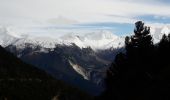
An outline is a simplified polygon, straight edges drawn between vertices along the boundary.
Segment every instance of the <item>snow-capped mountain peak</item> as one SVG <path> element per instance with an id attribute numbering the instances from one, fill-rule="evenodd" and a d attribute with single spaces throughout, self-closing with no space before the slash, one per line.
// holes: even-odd
<path id="1" fill-rule="evenodd" d="M 0 26 L 0 34 L 1 36 L 5 36 L 17 38 L 23 38 L 21 37 L 25 35 L 21 35 L 13 31 L 12 30 L 10 27 Z"/>
<path id="2" fill-rule="evenodd" d="M 85 34 L 84 37 L 85 38 L 89 40 L 96 40 L 109 39 L 115 39 L 119 37 L 117 36 L 112 33 L 112 32 L 104 30 L 99 31 Z"/>
<path id="3" fill-rule="evenodd" d="M 118 48 L 124 46 L 124 37 L 121 37 L 116 35 L 109 31 L 104 30 L 91 32 L 83 33 L 71 33 L 65 34 L 61 36 L 52 38 L 43 36 L 31 36 L 25 33 L 24 35 L 23 35 L 11 30 L 10 28 L 6 27 L 0 26 L 0 45 L 5 46 L 3 47 L 10 45 L 10 44 L 15 45 L 19 48 L 24 48 L 26 43 L 29 44 L 31 44 L 41 46 L 45 48 L 54 48 L 57 44 L 72 45 L 73 43 L 80 47 L 81 48 L 90 47 L 95 50 L 99 49 Z M 161 39 L 163 34 L 167 34 L 166 35 L 170 33 L 170 29 L 168 26 L 164 26 L 162 27 L 151 27 L 151 33 L 153 37 L 154 43 L 157 43 Z"/>
<path id="4" fill-rule="evenodd" d="M 8 28 L 4 27 L 0 27 L 0 35 L 1 33 L 0 40 L 0 45 L 5 46 L 7 46 L 11 44 L 15 45 L 19 48 L 24 48 L 25 46 L 25 44 L 29 44 L 38 45 L 47 48 L 54 48 L 56 44 L 72 45 L 72 43 L 73 43 L 80 47 L 80 48 L 84 48 L 89 46 L 94 49 L 105 49 L 105 46 L 112 41 L 118 39 L 118 36 L 114 35 L 112 32 L 108 31 L 101 31 L 86 33 L 81 34 L 75 33 L 69 33 L 55 38 L 45 37 L 41 36 L 43 37 L 32 36 L 24 34 L 25 35 L 19 35 L 18 33 L 14 32 Z"/>
<path id="5" fill-rule="evenodd" d="M 170 29 L 169 26 L 163 26 L 159 27 L 151 27 L 151 33 L 153 37 L 154 43 L 158 43 L 162 38 L 163 34 L 168 35 L 170 33 Z"/>
<path id="6" fill-rule="evenodd" d="M 11 35 L 9 31 L 6 27 L 0 26 L 0 45 L 5 46 L 7 46 L 13 43 L 17 40 L 17 36 L 16 38 L 14 34 L 13 36 L 11 32 Z"/>
<path id="7" fill-rule="evenodd" d="M 96 31 L 98 32 L 94 32 L 79 34 L 73 33 L 67 34 L 61 37 L 60 38 L 62 42 L 62 43 L 67 44 L 75 43 L 75 44 L 81 48 L 82 48 L 90 46 L 91 48 L 95 50 L 96 49 L 106 49 L 109 47 L 107 46 L 106 45 L 113 41 L 115 41 L 116 42 L 115 45 L 115 46 L 119 44 L 119 42 L 118 44 L 115 40 L 117 40 L 119 37 L 113 34 L 112 32 L 108 31 Z"/>
<path id="8" fill-rule="evenodd" d="M 164 34 L 168 35 L 170 32 L 169 28 L 166 26 L 164 26 L 161 31 L 162 34 Z"/>

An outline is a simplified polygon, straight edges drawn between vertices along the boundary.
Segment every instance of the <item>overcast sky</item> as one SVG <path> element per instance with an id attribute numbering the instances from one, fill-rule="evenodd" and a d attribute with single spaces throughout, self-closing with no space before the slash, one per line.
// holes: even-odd
<path id="1" fill-rule="evenodd" d="M 170 1 L 168 0 L 0 0 L 0 25 L 15 26 L 25 26 L 48 25 L 56 25 L 57 29 L 62 29 L 62 30 L 66 29 L 66 30 L 71 28 L 74 29 L 106 29 L 111 30 L 116 33 L 119 33 L 130 32 L 133 23 L 138 20 L 142 20 L 149 24 L 155 24 L 160 25 L 169 24 L 170 22 Z M 123 30 L 122 31 L 122 27 L 127 27 Z"/>

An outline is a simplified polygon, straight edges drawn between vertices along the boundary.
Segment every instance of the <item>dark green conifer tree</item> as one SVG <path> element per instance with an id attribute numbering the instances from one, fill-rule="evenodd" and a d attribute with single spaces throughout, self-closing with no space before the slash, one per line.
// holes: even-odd
<path id="1" fill-rule="evenodd" d="M 103 94 L 103 97 L 107 98 L 111 98 L 107 100 L 126 100 L 130 99 L 133 100 L 141 96 L 138 95 L 145 94 L 144 92 L 149 92 L 144 89 L 147 88 L 149 83 L 151 83 L 153 79 L 153 75 L 151 69 L 152 69 L 151 64 L 152 66 L 152 61 L 149 59 L 153 57 L 154 47 L 150 33 L 150 28 L 143 25 L 145 24 L 141 21 L 139 21 L 135 23 L 134 35 L 130 37 L 126 37 L 125 39 L 125 43 L 126 53 L 119 53 L 116 57 L 114 62 L 111 66 L 107 72 L 106 85 L 106 90 Z"/>

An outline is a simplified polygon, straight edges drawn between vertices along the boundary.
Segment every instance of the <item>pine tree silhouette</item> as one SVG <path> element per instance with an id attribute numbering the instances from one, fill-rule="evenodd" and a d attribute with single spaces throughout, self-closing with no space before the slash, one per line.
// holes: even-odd
<path id="1" fill-rule="evenodd" d="M 107 72 L 106 83 L 106 91 L 100 96 L 104 98 L 104 99 L 113 100 L 136 100 L 140 99 L 149 100 L 157 97 L 155 95 L 161 97 L 162 95 L 156 93 L 160 93 L 159 89 L 160 89 L 159 81 L 158 79 L 160 71 L 160 67 L 161 63 L 159 65 L 159 61 L 155 58 L 159 57 L 157 55 L 159 51 L 156 50 L 156 46 L 153 45 L 153 40 L 150 34 L 150 27 L 144 26 L 144 23 L 141 21 L 139 21 L 135 23 L 134 35 L 129 37 L 125 37 L 125 44 L 126 52 L 125 54 L 121 53 L 119 53 L 116 57 L 114 62 L 108 70 Z"/>

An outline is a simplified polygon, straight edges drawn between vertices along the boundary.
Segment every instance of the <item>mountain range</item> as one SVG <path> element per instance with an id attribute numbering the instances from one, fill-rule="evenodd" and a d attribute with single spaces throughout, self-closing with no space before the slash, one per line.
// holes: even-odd
<path id="1" fill-rule="evenodd" d="M 102 92 L 104 88 L 104 82 L 105 72 L 110 65 L 114 58 L 117 53 L 123 51 L 124 53 L 124 42 L 125 36 L 120 36 L 114 35 L 112 32 L 103 30 L 104 31 L 93 32 L 80 34 L 74 33 L 65 34 L 59 37 L 55 38 L 44 37 L 40 37 L 25 35 L 19 35 L 13 32 L 7 27 L 0 27 L 0 44 L 7 50 L 11 52 L 16 56 L 26 63 L 34 65 L 38 68 L 43 70 L 58 79 L 63 80 L 68 83 L 72 85 L 76 86 L 92 94 L 96 95 Z M 150 28 L 154 39 L 154 43 L 157 43 L 161 38 L 163 34 L 168 34 L 170 31 L 168 25 L 160 28 Z"/>

